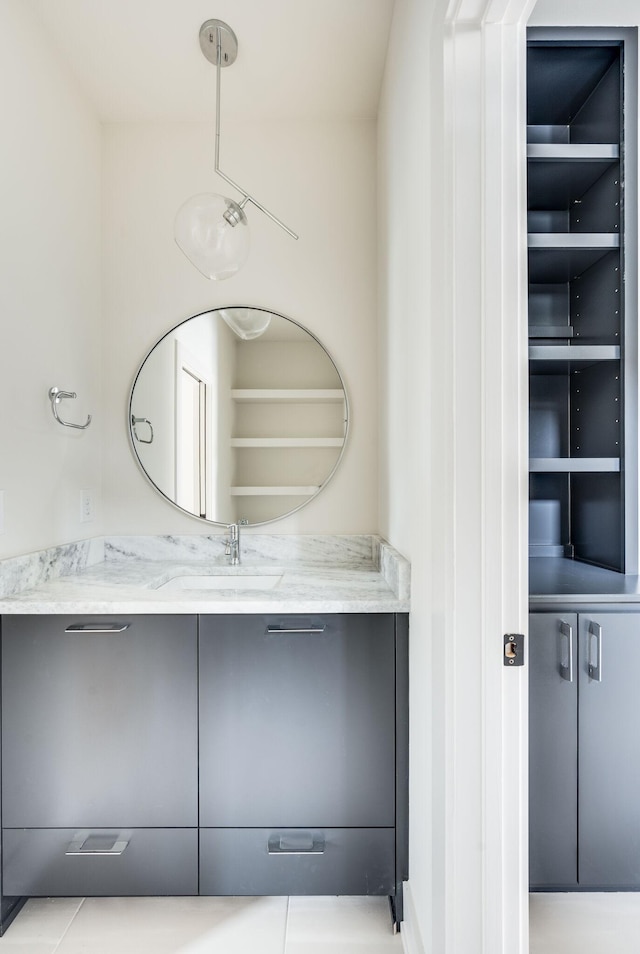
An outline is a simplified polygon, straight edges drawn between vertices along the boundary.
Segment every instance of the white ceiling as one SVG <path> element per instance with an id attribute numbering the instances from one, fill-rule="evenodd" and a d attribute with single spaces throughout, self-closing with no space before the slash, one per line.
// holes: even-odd
<path id="1" fill-rule="evenodd" d="M 199 51 L 198 33 L 201 23 L 213 17 L 227 22 L 238 36 L 239 49 L 237 63 L 222 72 L 223 117 L 230 119 L 375 116 L 377 108 L 394 0 L 30 0 L 47 34 L 81 84 L 102 122 L 149 121 L 198 121 L 212 119 L 216 72 Z"/>

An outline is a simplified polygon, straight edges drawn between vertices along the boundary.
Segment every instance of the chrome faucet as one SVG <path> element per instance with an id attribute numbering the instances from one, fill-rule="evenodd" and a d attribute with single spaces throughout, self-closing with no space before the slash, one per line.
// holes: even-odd
<path id="1" fill-rule="evenodd" d="M 240 562 L 240 523 L 228 524 L 229 537 L 225 542 L 225 555 L 229 557 L 229 565 L 238 565 Z"/>
<path id="2" fill-rule="evenodd" d="M 224 541 L 225 545 L 225 554 L 229 559 L 229 565 L 240 565 L 240 527 L 248 525 L 248 518 L 242 518 L 226 527 L 229 532 L 229 537 Z"/>

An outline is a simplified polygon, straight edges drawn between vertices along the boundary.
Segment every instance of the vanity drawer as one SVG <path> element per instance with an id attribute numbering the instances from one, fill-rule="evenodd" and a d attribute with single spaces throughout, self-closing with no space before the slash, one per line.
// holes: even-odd
<path id="1" fill-rule="evenodd" d="M 200 894 L 207 895 L 390 895 L 395 894 L 395 869 L 394 829 L 218 829 L 200 829 Z"/>
<path id="2" fill-rule="evenodd" d="M 126 830 L 102 829 L 3 829 L 3 893 L 7 896 L 89 896 L 198 895 L 198 850 L 197 829 L 130 829 Z"/>

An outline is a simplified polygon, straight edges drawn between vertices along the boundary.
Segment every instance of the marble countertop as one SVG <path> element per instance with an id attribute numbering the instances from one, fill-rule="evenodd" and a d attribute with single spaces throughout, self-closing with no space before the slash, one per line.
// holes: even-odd
<path id="1" fill-rule="evenodd" d="M 210 560 L 194 559 L 195 553 L 160 553 L 168 559 L 150 559 L 139 547 L 136 553 L 119 553 L 117 558 L 106 559 L 43 581 L 0 599 L 0 614 L 149 614 L 153 613 L 174 614 L 276 613 L 405 612 L 409 611 L 409 563 L 382 541 L 372 559 L 334 561 L 322 560 L 315 564 L 301 560 L 277 563 L 274 558 L 262 560 L 251 554 L 239 567 L 228 566 L 220 557 Z M 174 578 L 203 575 L 226 579 L 229 585 L 213 590 L 196 588 L 185 590 L 161 587 Z M 276 587 L 272 589 L 238 588 L 233 579 L 244 576 L 281 577 Z"/>

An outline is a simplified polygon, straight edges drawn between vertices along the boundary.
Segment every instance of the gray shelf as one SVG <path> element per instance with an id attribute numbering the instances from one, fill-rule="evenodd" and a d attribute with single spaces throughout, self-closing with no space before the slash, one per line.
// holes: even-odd
<path id="1" fill-rule="evenodd" d="M 607 165 L 612 161 L 619 159 L 620 152 L 618 143 L 607 144 L 577 143 L 529 143 L 527 147 L 527 158 L 535 160 L 542 160 L 564 162 L 582 162 L 607 161 Z"/>
<path id="2" fill-rule="evenodd" d="M 615 473 L 620 472 L 620 459 L 607 457 L 591 458 L 529 458 L 529 473 Z"/>
<path id="3" fill-rule="evenodd" d="M 636 603 L 640 602 L 640 577 L 636 575 L 628 575 L 563 557 L 540 557 L 534 556 L 529 561 L 530 600 L 533 608 L 546 604 L 558 604 L 565 605 L 569 603 L 610 602 L 619 603 L 621 599 Z"/>
<path id="4" fill-rule="evenodd" d="M 588 250 L 595 249 L 609 251 L 620 247 L 620 237 L 618 233 L 564 232 L 529 232 L 528 237 L 528 249 L 577 250 Z"/>
<path id="5" fill-rule="evenodd" d="M 568 210 L 588 192 L 607 170 L 619 162 L 619 146 L 608 144 L 603 145 L 583 144 L 533 144 L 528 146 L 528 210 L 539 211 L 563 209 Z"/>
<path id="6" fill-rule="evenodd" d="M 594 265 L 618 246 L 580 247 L 535 245 L 529 248 L 528 262 L 529 268 L 529 282 L 537 284 L 559 284 L 569 282 L 581 275 Z"/>
<path id="7" fill-rule="evenodd" d="M 620 361 L 621 349 L 616 345 L 557 345 L 529 345 L 529 361 L 532 366 L 531 371 L 537 373 L 567 373 L 574 370 L 581 370 L 594 364 L 609 361 Z"/>

